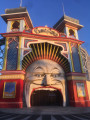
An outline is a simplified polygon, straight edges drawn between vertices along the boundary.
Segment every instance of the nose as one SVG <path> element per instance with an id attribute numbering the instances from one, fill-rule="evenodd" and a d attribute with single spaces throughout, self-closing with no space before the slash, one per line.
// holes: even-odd
<path id="1" fill-rule="evenodd" d="M 43 84 L 44 86 L 48 86 L 51 85 L 51 79 L 50 74 L 45 74 L 45 76 L 43 80 Z"/>

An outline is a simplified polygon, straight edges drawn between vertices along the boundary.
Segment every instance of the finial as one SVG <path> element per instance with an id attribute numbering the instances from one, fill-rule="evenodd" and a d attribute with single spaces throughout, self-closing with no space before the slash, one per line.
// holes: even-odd
<path id="1" fill-rule="evenodd" d="M 63 1 L 61 0 L 63 9 L 63 13 L 65 16 L 65 11 Z"/>
<path id="2" fill-rule="evenodd" d="M 20 7 L 22 7 L 22 0 L 20 0 Z"/>
<path id="3" fill-rule="evenodd" d="M 65 11 L 63 2 L 62 1 L 63 13 L 65 16 Z"/>

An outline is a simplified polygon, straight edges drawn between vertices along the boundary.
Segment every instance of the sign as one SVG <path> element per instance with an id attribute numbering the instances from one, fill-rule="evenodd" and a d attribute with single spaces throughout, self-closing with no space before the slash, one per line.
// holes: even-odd
<path id="1" fill-rule="evenodd" d="M 51 28 L 45 27 L 36 27 L 38 28 L 34 28 L 32 31 L 32 33 L 37 34 L 43 35 L 52 36 L 59 37 L 59 32 L 58 32 L 55 30 Z"/>
<path id="2" fill-rule="evenodd" d="M 4 85 L 3 98 L 15 98 L 16 90 L 16 82 L 5 82 Z"/>
<path id="3" fill-rule="evenodd" d="M 77 91 L 78 97 L 85 97 L 85 90 L 84 83 L 78 83 L 76 84 L 77 86 Z"/>

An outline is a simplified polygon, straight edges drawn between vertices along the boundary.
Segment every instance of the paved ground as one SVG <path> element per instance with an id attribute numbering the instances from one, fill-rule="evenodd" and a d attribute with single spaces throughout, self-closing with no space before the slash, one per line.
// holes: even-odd
<path id="1" fill-rule="evenodd" d="M 69 107 L 65 108 L 55 107 L 47 108 L 49 107 L 34 107 L 36 108 L 33 108 L 29 109 L 31 108 L 15 109 L 0 109 L 0 120 L 90 120 L 90 108 L 75 108 Z"/>

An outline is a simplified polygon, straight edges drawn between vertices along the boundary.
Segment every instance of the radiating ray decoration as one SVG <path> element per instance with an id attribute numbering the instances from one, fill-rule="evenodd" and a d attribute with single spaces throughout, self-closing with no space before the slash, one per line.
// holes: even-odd
<path id="1" fill-rule="evenodd" d="M 37 60 L 43 59 L 47 59 L 52 60 L 56 62 L 62 66 L 65 72 L 70 72 L 70 66 L 67 58 L 66 58 L 61 54 L 62 48 L 63 47 L 58 46 L 45 42 L 43 43 L 38 43 L 30 44 L 30 46 L 29 46 L 32 50 L 32 52 L 31 52 L 25 56 L 22 62 L 22 66 L 23 70 L 26 70 L 28 66 L 32 63 Z"/>

